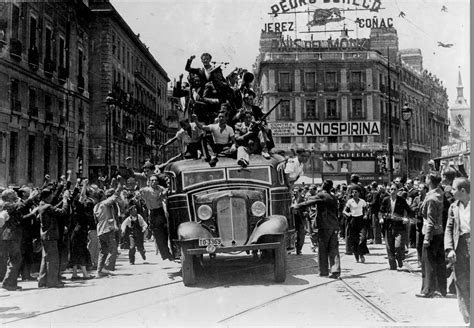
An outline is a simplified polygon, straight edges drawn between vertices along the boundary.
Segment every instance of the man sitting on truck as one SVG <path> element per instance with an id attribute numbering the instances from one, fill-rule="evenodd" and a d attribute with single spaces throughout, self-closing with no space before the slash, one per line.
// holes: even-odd
<path id="1" fill-rule="evenodd" d="M 209 153 L 209 156 L 206 156 L 206 160 L 209 160 L 209 165 L 214 168 L 218 161 L 217 157 L 219 154 L 225 156 L 231 157 L 236 151 L 236 142 L 233 128 L 226 124 L 226 117 L 225 113 L 220 112 L 217 118 L 218 122 L 213 124 L 205 125 L 197 121 L 197 117 L 194 113 L 192 116 L 192 120 L 195 122 L 197 127 L 205 131 L 211 132 L 212 139 L 211 137 L 209 140 L 206 137 L 204 140 L 204 144 L 207 149 Z"/>

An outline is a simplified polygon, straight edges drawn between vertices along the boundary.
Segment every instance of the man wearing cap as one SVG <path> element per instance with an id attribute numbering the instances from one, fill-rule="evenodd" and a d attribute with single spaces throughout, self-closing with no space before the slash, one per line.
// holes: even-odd
<path id="1" fill-rule="evenodd" d="M 116 222 L 117 208 L 118 199 L 123 187 L 121 183 L 119 183 L 116 189 L 108 189 L 105 194 L 106 199 L 99 202 L 94 206 L 94 213 L 97 223 L 97 233 L 99 240 L 99 254 L 97 270 L 97 277 L 101 277 L 109 275 L 111 269 L 114 269 L 115 265 L 115 261 L 118 254 L 115 233 L 118 229 Z"/>
<path id="2" fill-rule="evenodd" d="M 296 152 L 297 156 L 293 158 L 289 158 L 286 164 L 285 173 L 287 176 L 290 187 L 291 188 L 296 181 L 300 176 L 304 174 L 303 168 L 305 163 L 307 162 L 310 156 L 306 150 L 302 148 L 298 148 Z"/>
<path id="3" fill-rule="evenodd" d="M 65 286 L 59 279 L 60 269 L 60 257 L 58 244 L 60 236 L 60 227 L 59 220 L 66 220 L 68 216 L 69 206 L 69 190 L 66 190 L 63 195 L 62 207 L 53 206 L 51 203 L 53 199 L 53 192 L 48 188 L 41 190 L 40 198 L 40 202 L 39 206 L 36 210 L 40 221 L 41 226 L 42 258 L 38 282 L 38 287 L 55 288 L 60 288 Z"/>
<path id="4" fill-rule="evenodd" d="M 172 256 L 168 246 L 168 238 L 167 221 L 164 209 L 164 203 L 166 196 L 167 189 L 159 184 L 159 177 L 156 175 L 152 175 L 150 179 L 150 186 L 146 187 L 140 189 L 140 193 L 145 202 L 149 212 L 149 229 L 151 230 L 155 240 L 156 248 L 156 254 L 160 253 L 163 260 L 173 260 L 173 256 Z"/>
<path id="5" fill-rule="evenodd" d="M 34 204 L 38 194 L 38 191 L 33 191 L 25 202 L 20 201 L 16 192 L 12 189 L 6 189 L 2 192 L 1 197 L 3 202 L 3 208 L 8 214 L 8 218 L 0 229 L 0 265 L 6 265 L 8 259 L 9 264 L 8 269 L 4 267 L 0 268 L 0 274 L 4 275 L 2 286 L 5 289 L 12 291 L 22 289 L 17 284 L 18 275 L 22 260 L 21 253 L 21 241 L 23 232 L 22 225 L 22 219 L 29 211 Z"/>

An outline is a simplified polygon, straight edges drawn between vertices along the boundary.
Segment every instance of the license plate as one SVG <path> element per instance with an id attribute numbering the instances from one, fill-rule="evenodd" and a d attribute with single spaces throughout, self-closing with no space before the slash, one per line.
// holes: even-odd
<path id="1" fill-rule="evenodd" d="M 221 246 L 222 244 L 222 242 L 220 238 L 210 238 L 206 239 L 199 239 L 199 246 L 210 246 L 208 245 L 217 246 Z"/>

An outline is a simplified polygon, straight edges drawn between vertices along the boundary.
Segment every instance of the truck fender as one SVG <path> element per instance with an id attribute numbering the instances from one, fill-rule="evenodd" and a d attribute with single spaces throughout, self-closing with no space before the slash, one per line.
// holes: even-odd
<path id="1" fill-rule="evenodd" d="M 196 239 L 203 238 L 211 238 L 213 237 L 211 233 L 196 222 L 184 222 L 179 225 L 177 230 L 178 240 L 180 241 Z"/>
<path id="2" fill-rule="evenodd" d="M 281 215 L 271 215 L 266 218 L 263 222 L 255 227 L 251 235 L 247 244 L 253 244 L 258 242 L 259 238 L 265 235 L 278 235 L 285 234 L 288 230 L 288 223 L 286 217 Z"/>

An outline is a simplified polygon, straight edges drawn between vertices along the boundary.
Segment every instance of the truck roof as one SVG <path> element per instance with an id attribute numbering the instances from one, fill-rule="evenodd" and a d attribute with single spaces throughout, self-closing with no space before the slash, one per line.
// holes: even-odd
<path id="1" fill-rule="evenodd" d="M 207 162 L 203 159 L 185 159 L 168 164 L 164 169 L 166 171 L 171 171 L 177 173 L 184 171 L 200 170 L 208 168 L 212 169 Z M 272 154 L 272 156 L 269 160 L 260 155 L 250 155 L 250 163 L 249 167 L 255 166 L 270 165 L 276 167 L 280 163 L 284 162 L 286 160 L 283 156 L 276 154 Z M 224 157 L 218 157 L 218 161 L 215 168 L 234 167 L 239 166 L 236 159 Z"/>

